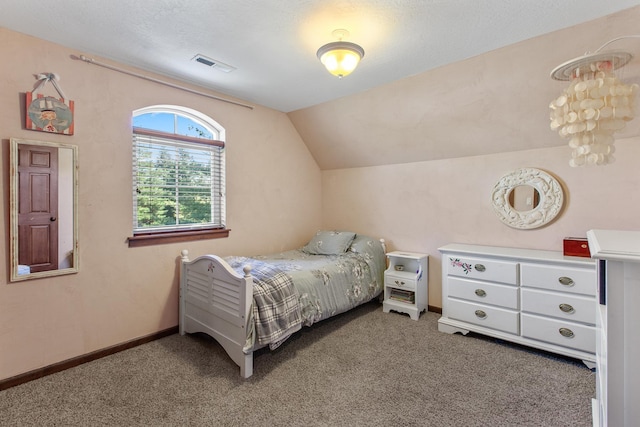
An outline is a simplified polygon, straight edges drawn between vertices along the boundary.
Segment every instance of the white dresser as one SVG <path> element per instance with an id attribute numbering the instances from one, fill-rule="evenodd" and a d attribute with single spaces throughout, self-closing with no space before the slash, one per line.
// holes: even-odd
<path id="1" fill-rule="evenodd" d="M 460 332 L 466 334 L 470 331 L 580 359 L 590 368 L 595 367 L 596 319 L 596 262 L 590 258 L 566 257 L 560 252 L 459 244 L 450 244 L 438 249 L 442 254 L 442 271 L 443 311 L 438 325 L 440 331 L 450 333 Z"/>
<path id="2" fill-rule="evenodd" d="M 587 235 L 592 256 L 598 260 L 598 298 L 596 360 L 597 367 L 596 388 L 596 399 L 594 403 L 594 426 L 624 427 L 640 425 L 640 373 L 638 366 L 640 355 L 640 232 L 597 230 L 590 230 Z"/>

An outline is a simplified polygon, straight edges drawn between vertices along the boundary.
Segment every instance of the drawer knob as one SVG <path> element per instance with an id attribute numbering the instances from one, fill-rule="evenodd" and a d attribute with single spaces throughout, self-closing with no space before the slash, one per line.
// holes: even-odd
<path id="1" fill-rule="evenodd" d="M 480 297 L 484 297 L 486 296 L 486 292 L 482 289 L 476 289 L 475 292 L 476 295 Z"/>
<path id="2" fill-rule="evenodd" d="M 486 268 L 484 265 L 480 264 L 475 264 L 474 268 L 479 272 L 483 272 L 487 269 Z"/>
<path id="3" fill-rule="evenodd" d="M 402 286 L 403 285 L 406 283 L 403 281 L 395 280 L 395 284 L 398 285 Z"/>
<path id="4" fill-rule="evenodd" d="M 563 337 L 569 338 L 573 338 L 574 336 L 574 335 L 573 331 L 567 328 L 561 328 L 560 327 L 559 332 Z"/>
<path id="5" fill-rule="evenodd" d="M 559 283 L 565 286 L 572 286 L 576 283 L 569 277 L 567 277 L 563 276 L 558 279 Z"/>
<path id="6" fill-rule="evenodd" d="M 478 318 L 483 319 L 487 317 L 487 313 L 482 310 L 477 310 L 476 309 L 475 314 Z"/>
<path id="7" fill-rule="evenodd" d="M 562 312 L 567 313 L 574 313 L 575 311 L 575 309 L 569 304 L 563 303 L 559 305 L 559 308 Z"/>

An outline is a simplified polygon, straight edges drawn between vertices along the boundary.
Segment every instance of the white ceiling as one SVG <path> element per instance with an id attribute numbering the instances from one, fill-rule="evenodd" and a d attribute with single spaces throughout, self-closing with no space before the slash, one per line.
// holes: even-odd
<path id="1" fill-rule="evenodd" d="M 581 23 L 637 5 L 637 0 L 281 0 L 111 0 L 107 1 L 77 0 L 43 2 L 39 0 L 3 0 L 0 16 L 0 26 L 70 47 L 74 54 L 96 55 L 188 82 L 253 103 L 289 112 L 356 93 L 556 30 Z M 330 35 L 334 29 L 347 29 L 350 33 L 348 40 L 359 44 L 365 49 L 365 56 L 355 73 L 340 80 L 326 72 L 315 56 L 320 45 L 336 40 Z M 237 68 L 234 72 L 226 73 L 202 65 L 192 60 L 197 53 Z"/>

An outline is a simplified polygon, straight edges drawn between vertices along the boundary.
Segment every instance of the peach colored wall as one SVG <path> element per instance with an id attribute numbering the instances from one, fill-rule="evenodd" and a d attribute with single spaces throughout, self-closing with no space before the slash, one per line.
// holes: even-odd
<path id="1" fill-rule="evenodd" d="M 632 230 L 640 230 L 640 174 L 637 169 L 640 156 L 640 137 L 620 140 L 616 144 L 616 164 L 600 167 L 572 168 L 567 165 L 571 150 L 567 147 L 551 148 L 481 156 L 393 165 L 322 171 L 323 200 L 323 223 L 325 228 L 349 229 L 386 238 L 390 249 L 429 253 L 429 306 L 441 307 L 441 258 L 438 248 L 451 242 L 562 251 L 563 237 L 586 237 L 586 231 L 593 228 Z M 535 167 L 549 172 L 559 180 L 564 189 L 565 201 L 563 210 L 555 221 L 536 230 L 521 230 L 508 227 L 499 220 L 492 208 L 490 192 L 500 177 L 512 170 L 523 167 Z"/>
<path id="2" fill-rule="evenodd" d="M 323 170 L 406 163 L 563 146 L 563 140 L 549 129 L 549 102 L 560 95 L 568 83 L 552 80 L 549 74 L 554 67 L 589 51 L 593 51 L 608 41 L 626 34 L 636 34 L 640 17 L 640 5 L 627 10 L 579 25 L 543 35 L 455 63 L 450 64 L 356 94 L 289 113 L 289 117 Z M 636 58 L 622 69 L 622 76 L 626 82 L 640 83 L 640 44 L 637 39 L 629 38 L 614 42 L 606 49 L 630 51 Z M 640 119 L 628 124 L 625 136 L 640 135 Z M 350 79 L 358 79 L 357 70 L 342 82 L 348 86 Z M 366 56 L 359 67 L 366 67 Z M 427 50 L 415 55 L 429 55 Z"/>
<path id="3" fill-rule="evenodd" d="M 321 173 L 315 161 L 285 114 L 259 106 L 251 110 L 185 92 L 71 59 L 70 55 L 83 53 L 0 28 L 0 125 L 2 144 L 2 185 L 4 208 L 0 214 L 6 237 L 0 248 L 0 289 L 0 380 L 177 325 L 178 298 L 177 261 L 180 250 L 185 246 L 193 255 L 216 253 L 221 255 L 266 253 L 301 246 L 321 224 Z M 157 104 L 170 104 L 187 106 L 208 115 L 225 127 L 227 139 L 227 223 L 232 232 L 229 238 L 181 244 L 173 244 L 129 249 L 126 242 L 132 231 L 131 168 L 131 114 L 134 109 Z M 80 272 L 73 275 L 9 284 L 9 200 L 8 141 L 11 137 L 76 144 L 79 148 L 79 219 Z M 75 103 L 75 136 L 66 136 L 23 130 L 24 92 L 32 90 L 35 83 L 34 73 L 53 72 L 60 74 L 60 86 Z"/>
<path id="4" fill-rule="evenodd" d="M 323 224 L 325 228 L 345 228 L 386 238 L 390 248 L 430 254 L 430 306 L 441 307 L 441 271 L 438 247 L 453 242 L 562 250 L 562 238 L 570 236 L 584 236 L 589 228 L 640 229 L 640 177 L 636 165 L 640 152 L 640 118 L 630 122 L 618 141 L 617 163 L 606 167 L 571 169 L 568 165 L 570 150 L 565 141 L 549 128 L 549 102 L 560 94 L 566 83 L 552 80 L 548 74 L 554 67 L 622 35 L 637 33 L 640 5 L 625 11 L 550 33 L 343 98 L 289 113 L 289 117 L 322 168 Z M 539 167 L 558 177 L 565 187 L 567 198 L 563 214 L 557 221 L 541 229 L 528 231 L 512 229 L 500 222 L 490 206 L 490 190 L 504 173 L 519 167 Z M 623 69 L 622 77 L 626 82 L 640 83 L 639 46 L 637 39 L 617 40 L 607 48 L 629 50 L 637 58 Z"/>

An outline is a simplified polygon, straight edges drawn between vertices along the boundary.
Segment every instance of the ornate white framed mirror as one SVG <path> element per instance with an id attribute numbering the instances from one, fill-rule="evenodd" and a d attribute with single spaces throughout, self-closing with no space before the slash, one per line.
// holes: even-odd
<path id="1" fill-rule="evenodd" d="M 77 146 L 66 144 L 11 138 L 10 143 L 10 247 L 11 281 L 17 281 L 76 273 L 78 272 L 78 255 L 77 194 L 78 181 Z"/>
<path id="2" fill-rule="evenodd" d="M 521 229 L 532 229 L 540 227 L 552 221 L 560 212 L 563 206 L 564 199 L 562 187 L 556 179 L 545 171 L 533 168 L 523 168 L 512 171 L 500 178 L 492 190 L 492 203 L 495 211 L 501 221 L 511 227 Z"/>

